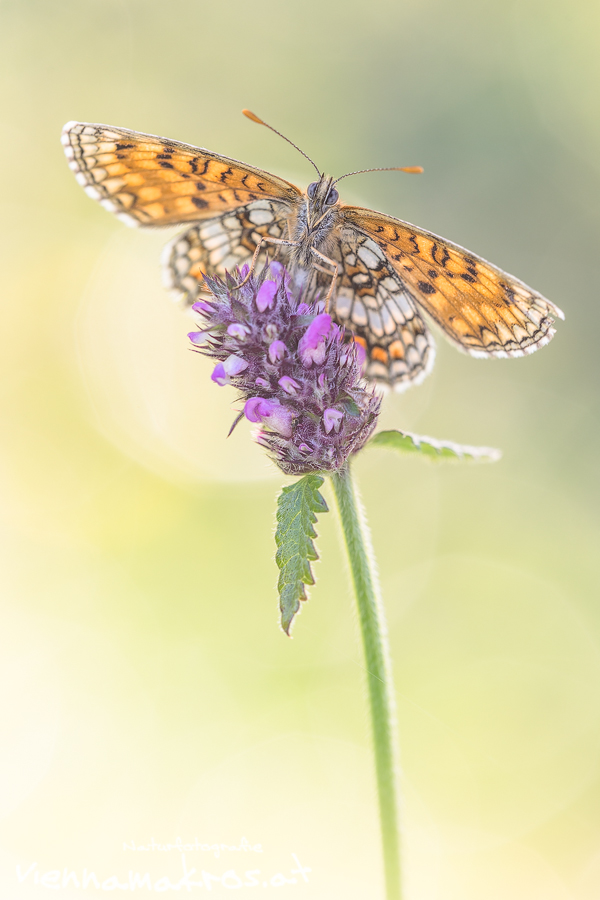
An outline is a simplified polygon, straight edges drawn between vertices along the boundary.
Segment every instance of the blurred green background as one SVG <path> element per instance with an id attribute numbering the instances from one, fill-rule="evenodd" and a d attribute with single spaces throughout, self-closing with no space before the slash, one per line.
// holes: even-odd
<path id="1" fill-rule="evenodd" d="M 242 427 L 226 442 L 233 393 L 211 384 L 206 363 L 187 349 L 188 322 L 161 288 L 158 260 L 167 232 L 131 232 L 83 194 L 61 154 L 60 129 L 70 119 L 114 124 L 194 143 L 271 170 L 305 186 L 313 171 L 288 145 L 239 115 L 247 105 L 297 142 L 327 171 L 337 174 L 368 166 L 423 164 L 421 178 L 379 173 L 345 181 L 343 197 L 430 228 L 504 267 L 554 300 L 567 314 L 552 344 L 530 358 L 484 362 L 461 356 L 441 340 L 434 375 L 404 397 L 386 396 L 382 423 L 443 438 L 502 447 L 505 458 L 494 466 L 437 467 L 372 450 L 355 465 L 372 527 L 390 626 L 403 755 L 405 858 L 408 900 L 597 900 L 600 890 L 600 628 L 598 480 L 598 247 L 600 243 L 600 7 L 590 0 L 257 1 L 153 0 L 2 0 L 0 4 L 2 371 L 2 630 L 0 883 L 4 897 L 38 897 L 34 874 L 66 868 L 126 879 L 129 869 L 180 878 L 179 851 L 133 851 L 124 842 L 260 843 L 264 852 L 190 850 L 186 863 L 216 873 L 260 867 L 260 879 L 291 872 L 294 852 L 311 875 L 277 890 L 313 899 L 381 897 L 380 858 L 361 656 L 334 512 L 320 519 L 318 581 L 289 641 L 278 628 L 273 536 L 274 498 L 282 482 Z"/>

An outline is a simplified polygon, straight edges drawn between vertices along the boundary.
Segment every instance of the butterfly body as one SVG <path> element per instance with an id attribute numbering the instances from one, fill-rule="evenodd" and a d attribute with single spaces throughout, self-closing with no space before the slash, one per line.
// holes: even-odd
<path id="1" fill-rule="evenodd" d="M 328 252 L 332 247 L 335 240 L 335 234 L 340 222 L 340 208 L 338 192 L 334 189 L 332 176 L 323 175 L 318 182 L 312 183 L 295 204 L 296 209 L 291 212 L 288 221 L 289 242 L 286 263 L 290 270 L 294 284 L 299 288 L 306 288 L 316 270 L 315 265 L 330 259 Z M 328 274 L 334 275 L 338 264 L 331 259 L 331 270 Z"/>
<path id="2" fill-rule="evenodd" d="M 287 181 L 249 165 L 194 146 L 112 126 L 72 122 L 64 127 L 62 141 L 71 169 L 88 194 L 130 226 L 189 225 L 164 248 L 163 264 L 166 285 L 184 294 L 187 303 L 194 303 L 203 289 L 203 275 L 218 275 L 249 262 L 259 247 L 259 260 L 275 256 L 287 266 L 297 289 L 327 292 L 336 280 L 330 311 L 365 347 L 367 354 L 366 378 L 401 390 L 422 380 L 432 368 L 435 352 L 433 339 L 422 314 L 426 314 L 460 350 L 476 357 L 524 356 L 548 342 L 554 334 L 553 319 L 564 316 L 556 306 L 522 282 L 454 243 L 388 215 L 341 203 L 332 176 L 322 175 L 304 191 Z"/>

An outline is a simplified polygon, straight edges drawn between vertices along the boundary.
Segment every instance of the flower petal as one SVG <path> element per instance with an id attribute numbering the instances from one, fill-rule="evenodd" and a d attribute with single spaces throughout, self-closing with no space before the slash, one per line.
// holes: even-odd
<path id="1" fill-rule="evenodd" d="M 261 422 L 285 437 L 291 437 L 292 431 L 292 423 L 293 415 L 292 411 L 283 406 L 278 400 L 271 400 L 259 397 L 255 397 L 248 400 L 244 407 L 244 414 L 249 421 L 254 422 Z"/>
<path id="2" fill-rule="evenodd" d="M 332 319 L 330 315 L 326 313 L 321 313 L 315 317 L 300 340 L 298 346 L 298 350 L 303 366 L 309 368 L 313 363 L 320 365 L 324 362 L 326 353 L 326 338 L 331 329 L 332 323 Z"/>
<path id="3" fill-rule="evenodd" d="M 243 371 L 248 368 L 248 362 L 240 357 L 234 355 L 230 355 L 223 364 L 224 370 L 229 376 L 235 376 L 239 374 Z"/>
<path id="4" fill-rule="evenodd" d="M 282 388 L 285 392 L 293 396 L 297 394 L 297 392 L 300 388 L 300 384 L 296 380 L 289 376 L 284 376 L 278 380 L 278 383 Z"/>
<path id="5" fill-rule="evenodd" d="M 246 401 L 244 408 L 244 415 L 249 421 L 254 423 L 262 421 L 258 411 L 261 403 L 264 402 L 263 398 L 258 397 L 254 397 Z"/>
<path id="6" fill-rule="evenodd" d="M 246 337 L 250 332 L 250 328 L 240 323 L 233 323 L 228 326 L 227 330 L 227 334 L 233 337 L 235 337 L 242 341 L 244 341 Z"/>
<path id="7" fill-rule="evenodd" d="M 259 311 L 263 312 L 273 307 L 276 293 L 277 291 L 277 283 L 269 280 L 264 282 L 261 286 L 256 297 L 256 304 Z"/>
<path id="8" fill-rule="evenodd" d="M 281 361 L 286 354 L 287 348 L 284 342 L 280 340 L 276 340 L 271 343 L 268 352 L 269 360 L 274 364 Z"/>
<path id="9" fill-rule="evenodd" d="M 200 346 L 206 343 L 210 334 L 210 331 L 197 331 L 188 333 L 188 337 L 191 342 L 196 345 Z"/>
<path id="10" fill-rule="evenodd" d="M 210 314 L 214 313 L 214 307 L 211 303 L 204 301 L 199 301 L 193 304 L 192 309 L 195 312 Z"/>
<path id="11" fill-rule="evenodd" d="M 219 362 L 215 367 L 211 375 L 211 379 L 220 386 L 224 386 L 230 382 L 230 377 L 226 372 L 223 363 Z"/>

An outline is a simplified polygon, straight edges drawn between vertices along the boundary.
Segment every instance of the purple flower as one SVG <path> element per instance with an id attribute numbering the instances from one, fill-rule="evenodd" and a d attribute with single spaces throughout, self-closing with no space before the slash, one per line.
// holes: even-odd
<path id="1" fill-rule="evenodd" d="M 224 386 L 230 382 L 230 378 L 225 371 L 223 363 L 218 363 L 215 367 L 211 375 L 211 379 L 220 386 Z"/>
<path id="2" fill-rule="evenodd" d="M 285 344 L 280 340 L 275 340 L 270 344 L 268 354 L 270 361 L 274 364 L 281 361 L 284 357 L 287 349 Z"/>
<path id="3" fill-rule="evenodd" d="M 287 271 L 281 263 L 274 259 L 270 264 L 270 271 L 275 277 L 279 281 L 283 280 L 286 287 L 289 285 L 290 279 L 289 275 Z"/>
<path id="4" fill-rule="evenodd" d="M 278 286 L 276 282 L 272 281 L 265 281 L 261 286 L 256 297 L 256 305 L 260 313 L 263 312 L 273 307 L 274 301 Z"/>
<path id="5" fill-rule="evenodd" d="M 284 376 L 278 380 L 278 383 L 287 394 L 293 395 L 297 394 L 301 387 L 299 383 L 289 376 Z"/>
<path id="6" fill-rule="evenodd" d="M 283 284 L 287 300 L 291 303 L 293 302 L 293 298 L 289 289 L 290 287 L 290 277 L 288 272 L 280 262 L 274 260 L 269 266 L 271 274 L 273 274 L 277 280 L 279 282 Z"/>
<path id="7" fill-rule="evenodd" d="M 204 313 L 209 315 L 213 313 L 214 309 L 213 305 L 211 303 L 204 301 L 198 301 L 192 306 L 192 310 L 196 312 Z"/>
<path id="8" fill-rule="evenodd" d="M 250 329 L 245 325 L 237 323 L 233 323 L 227 327 L 227 334 L 233 337 L 237 337 L 240 341 L 244 341 L 246 337 L 250 333 Z"/>
<path id="9" fill-rule="evenodd" d="M 326 347 L 326 338 L 332 326 L 332 320 L 330 315 L 325 313 L 316 316 L 306 330 L 298 345 L 298 352 L 303 365 L 307 368 L 314 364 L 321 366 L 325 359 Z"/>
<path id="10" fill-rule="evenodd" d="M 236 376 L 248 368 L 248 362 L 245 360 L 235 355 L 231 355 L 224 361 L 224 368 L 228 375 L 232 376 Z"/>
<path id="11" fill-rule="evenodd" d="M 273 430 L 288 438 L 292 436 L 292 423 L 293 415 L 292 411 L 283 406 L 277 399 L 271 400 L 259 397 L 254 397 L 247 401 L 244 408 L 244 413 L 247 419 L 252 422 L 261 422 Z"/>
<path id="12" fill-rule="evenodd" d="M 197 331 L 188 333 L 188 337 L 192 343 L 199 346 L 205 344 L 207 340 L 209 335 L 209 331 Z"/>
<path id="13" fill-rule="evenodd" d="M 211 376 L 212 380 L 221 386 L 230 383 L 232 377 L 235 377 L 248 368 L 248 362 L 234 355 L 230 355 L 223 363 L 218 363 Z"/>
<path id="14" fill-rule="evenodd" d="M 340 429 L 341 422 L 343 418 L 343 413 L 333 408 L 328 408 L 324 410 L 323 421 L 325 431 L 329 434 L 333 430 L 337 433 Z"/>

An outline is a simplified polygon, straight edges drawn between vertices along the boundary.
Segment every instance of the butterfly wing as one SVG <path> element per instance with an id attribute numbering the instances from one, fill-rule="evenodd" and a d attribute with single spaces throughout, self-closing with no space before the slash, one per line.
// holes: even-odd
<path id="1" fill-rule="evenodd" d="M 343 227 L 335 246 L 327 250 L 339 267 L 334 313 L 336 320 L 352 332 L 367 354 L 365 377 L 380 384 L 393 386 L 398 392 L 421 382 L 431 370 L 436 355 L 433 339 L 404 283 L 389 263 L 383 251 L 374 241 L 356 229 Z M 320 277 L 324 288 L 329 286 L 330 279 Z"/>
<path id="2" fill-rule="evenodd" d="M 71 169 L 88 194 L 130 226 L 165 226 L 209 218 L 265 198 L 271 198 L 292 204 L 303 194 L 291 183 L 241 162 L 186 144 L 121 128 L 97 124 L 69 122 L 63 129 L 62 142 Z"/>
<path id="3" fill-rule="evenodd" d="M 343 207 L 345 221 L 373 239 L 420 307 L 426 311 L 456 346 L 473 356 L 486 357 L 516 357 L 531 353 L 548 342 L 555 333 L 553 326 L 554 318 L 564 318 L 563 313 L 552 303 L 522 282 L 465 249 L 431 233 L 389 216 L 359 207 Z"/>
<path id="4" fill-rule="evenodd" d="M 250 262 L 261 237 L 286 238 L 288 211 L 286 204 L 268 200 L 259 200 L 218 217 L 198 222 L 167 244 L 163 254 L 163 280 L 167 288 L 183 293 L 185 304 L 193 304 L 206 289 L 203 280 L 203 275 L 224 277 L 225 272 Z M 285 262 L 286 248 L 276 245 L 264 244 L 258 260 L 259 265 L 275 255 Z"/>

